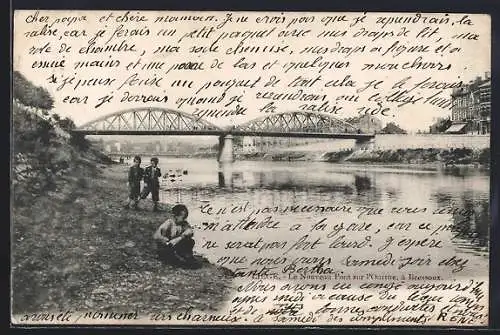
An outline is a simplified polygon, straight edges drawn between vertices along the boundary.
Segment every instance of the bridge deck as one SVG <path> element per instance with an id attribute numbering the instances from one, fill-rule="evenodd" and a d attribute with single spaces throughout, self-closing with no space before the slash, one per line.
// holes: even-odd
<path id="1" fill-rule="evenodd" d="M 348 139 L 365 139 L 374 138 L 375 134 L 342 133 L 329 133 L 307 132 L 285 132 L 247 131 L 237 131 L 201 130 L 180 131 L 172 130 L 143 130 L 139 131 L 127 130 L 96 130 L 76 129 L 72 131 L 86 135 L 165 135 L 180 135 L 184 136 L 195 135 L 201 135 L 218 136 L 230 134 L 234 136 L 274 137 L 284 137 L 307 138 L 325 138 Z"/>

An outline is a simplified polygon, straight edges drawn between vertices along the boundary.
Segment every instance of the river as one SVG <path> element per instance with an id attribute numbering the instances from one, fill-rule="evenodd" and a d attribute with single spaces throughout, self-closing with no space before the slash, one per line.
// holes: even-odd
<path id="1" fill-rule="evenodd" d="M 318 210 L 293 213 L 279 213 L 254 215 L 262 219 L 272 215 L 272 220 L 279 221 L 280 229 L 262 230 L 236 230 L 230 233 L 219 231 L 223 223 L 236 223 L 259 209 L 300 205 L 328 206 L 347 204 L 353 208 L 366 207 L 391 209 L 408 207 L 426 209 L 424 213 L 414 214 L 382 215 L 362 216 L 356 221 L 368 223 L 381 231 L 371 236 L 373 245 L 380 245 L 390 236 L 396 238 L 400 237 L 425 238 L 430 232 L 417 228 L 421 223 L 432 222 L 434 228 L 441 226 L 449 228 L 429 236 L 442 240 L 442 246 L 437 250 L 422 248 L 407 248 L 408 255 L 425 257 L 439 254 L 440 258 L 456 255 L 463 255 L 469 259 L 468 265 L 458 273 L 464 276 L 481 273 L 486 275 L 488 270 L 489 210 L 489 177 L 486 173 L 472 170 L 451 173 L 402 168 L 389 168 L 320 162 L 238 161 L 222 173 L 214 159 L 160 158 L 160 168 L 170 177 L 162 179 L 161 202 L 172 204 L 180 202 L 186 204 L 190 210 L 189 221 L 196 229 L 197 244 L 195 249 L 214 263 L 229 254 L 246 254 L 248 258 L 263 257 L 284 257 L 284 252 L 301 235 L 288 229 L 295 223 L 301 223 L 303 231 L 311 238 L 326 235 L 329 231 L 311 232 L 310 228 L 322 218 L 326 218 L 330 228 L 341 222 L 350 223 L 357 216 L 341 212 L 322 214 Z M 251 241 L 263 236 L 272 241 L 288 241 L 287 248 L 266 250 L 225 248 L 226 241 Z M 228 211 L 249 202 L 245 211 L 236 209 L 232 215 L 203 215 L 200 208 L 208 205 L 215 210 L 226 207 Z M 312 250 L 292 250 L 286 254 L 290 259 L 299 255 L 323 256 L 324 251 Z M 341 235 L 361 241 L 368 235 L 359 231 L 349 232 L 341 231 L 336 237 Z M 375 249 L 367 247 L 354 250 L 358 258 L 372 257 Z M 445 208 L 449 206 L 462 209 L 462 213 L 431 214 L 439 208 Z M 342 248 L 333 250 L 333 258 L 344 259 L 349 249 Z M 202 247 L 206 241 L 218 242 L 219 247 L 208 250 Z M 206 228 L 209 222 L 220 223 L 216 232 Z M 429 266 L 427 272 L 424 267 L 418 269 L 420 273 L 435 273 L 435 266 Z M 237 265 L 225 264 L 234 269 Z M 409 229 L 403 223 L 411 223 Z M 408 265 L 407 270 L 416 270 Z"/>

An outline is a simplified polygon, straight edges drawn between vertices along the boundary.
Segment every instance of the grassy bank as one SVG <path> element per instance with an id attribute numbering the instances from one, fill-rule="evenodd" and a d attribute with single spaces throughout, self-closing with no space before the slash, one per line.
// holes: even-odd
<path id="1" fill-rule="evenodd" d="M 480 149 L 460 148 L 448 149 L 423 148 L 419 149 L 370 150 L 360 150 L 358 151 L 348 150 L 329 152 L 324 153 L 292 151 L 267 153 L 259 152 L 235 155 L 238 160 L 263 160 L 286 161 L 323 161 L 333 163 L 345 163 L 376 164 L 403 165 L 410 166 L 415 164 L 420 166 L 425 165 L 430 166 L 477 165 L 488 167 L 490 163 L 490 148 Z"/>
<path id="2" fill-rule="evenodd" d="M 200 269 L 186 270 L 163 265 L 157 259 L 152 236 L 157 227 L 169 216 L 169 206 L 157 213 L 151 211 L 152 204 L 149 200 L 142 205 L 147 209 L 139 212 L 122 209 L 127 197 L 127 180 L 126 167 L 112 163 L 110 159 L 93 149 L 86 140 L 58 127 L 57 120 L 43 120 L 20 105 L 13 109 L 14 127 L 14 147 L 12 160 L 11 237 L 13 314 L 69 309 L 73 310 L 152 311 L 172 312 L 180 308 L 189 307 L 204 310 L 214 309 L 225 300 L 232 279 L 230 273 L 207 262 Z M 68 119 L 58 124 L 72 126 Z"/>
<path id="3" fill-rule="evenodd" d="M 231 279 L 224 270 L 209 264 L 198 270 L 185 270 L 162 265 L 156 258 L 152 235 L 159 224 L 167 218 L 168 212 L 150 212 L 151 203 L 142 204 L 147 210 L 136 212 L 122 208 L 126 194 L 126 183 L 122 165 L 98 168 L 90 173 L 84 168 L 58 181 L 57 190 L 38 197 L 28 206 L 13 206 L 13 292 L 14 298 L 13 313 L 71 308 L 78 310 L 97 309 L 128 310 L 137 308 L 143 311 L 153 310 L 166 312 L 189 306 L 205 310 L 213 309 L 224 300 Z"/>
<path id="4" fill-rule="evenodd" d="M 447 149 L 424 148 L 420 149 L 407 149 L 385 150 L 362 150 L 354 152 L 345 158 L 345 161 L 361 163 L 385 163 L 392 164 L 396 163 L 407 164 L 427 164 L 434 163 L 445 166 L 456 165 L 476 165 L 489 166 L 490 160 L 490 152 L 489 148 L 483 149 L 459 148 Z"/>

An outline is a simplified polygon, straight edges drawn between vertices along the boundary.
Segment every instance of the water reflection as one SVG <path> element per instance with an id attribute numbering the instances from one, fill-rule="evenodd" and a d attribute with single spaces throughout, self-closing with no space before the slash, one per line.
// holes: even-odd
<path id="1" fill-rule="evenodd" d="M 484 253 L 488 249 L 490 216 L 489 199 L 489 176 L 477 170 L 465 170 L 423 171 L 342 165 L 317 162 L 238 162 L 228 167 L 222 167 L 210 160 L 172 159 L 165 163 L 169 169 L 180 169 L 190 172 L 182 175 L 182 183 L 164 184 L 164 202 L 183 202 L 191 206 L 198 206 L 200 201 L 236 202 L 249 200 L 256 205 L 276 206 L 283 205 L 297 205 L 303 203 L 339 202 L 350 203 L 356 206 L 377 206 L 387 208 L 394 206 L 415 206 L 432 208 L 451 206 L 463 209 L 462 212 L 439 217 L 453 226 L 454 237 L 451 242 L 458 248 Z"/>
<path id="2" fill-rule="evenodd" d="M 274 191 L 288 190 L 317 193 L 340 193 L 346 195 L 356 194 L 361 195 L 370 193 L 371 190 L 375 190 L 374 183 L 374 177 L 366 174 L 336 173 L 330 173 L 327 175 L 319 175 L 314 172 L 309 173 L 297 173 L 297 171 L 284 170 L 272 171 L 231 171 L 218 171 L 218 186 L 229 192 L 251 191 L 257 189 L 276 190 Z M 377 197 L 377 193 L 372 193 L 372 197 Z"/>
<path id="3" fill-rule="evenodd" d="M 451 204 L 456 210 L 451 214 L 453 226 L 451 230 L 454 234 L 453 242 L 460 248 L 471 249 L 478 251 L 484 251 L 489 245 L 490 208 L 488 198 L 482 198 L 474 191 L 468 190 L 454 197 L 449 194 L 436 193 L 435 199 L 439 207 L 445 207 Z"/>
<path id="4" fill-rule="evenodd" d="M 355 175 L 355 186 L 357 193 L 362 193 L 372 188 L 372 184 L 370 178 L 366 176 Z"/>

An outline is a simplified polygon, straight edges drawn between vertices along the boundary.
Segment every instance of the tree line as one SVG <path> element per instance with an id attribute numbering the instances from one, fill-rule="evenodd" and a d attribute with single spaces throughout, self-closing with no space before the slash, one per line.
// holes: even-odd
<path id="1" fill-rule="evenodd" d="M 68 169 L 76 164 L 75 160 L 90 148 L 90 143 L 83 135 L 70 131 L 75 128 L 74 121 L 67 117 L 62 118 L 56 113 L 51 112 L 54 107 L 54 99 L 46 89 L 35 85 L 19 72 L 14 70 L 12 85 L 13 98 L 12 113 L 12 164 L 13 170 L 12 178 L 15 200 L 23 199 L 31 195 L 41 194 L 46 190 L 53 189 L 58 176 L 64 174 Z"/>
<path id="2" fill-rule="evenodd" d="M 25 107 L 39 111 L 42 115 L 46 117 L 48 122 L 62 129 L 70 134 L 70 143 L 82 150 L 87 150 L 90 144 L 84 137 L 83 135 L 70 132 L 77 127 L 76 126 L 73 120 L 67 117 L 61 118 L 58 114 L 49 112 L 54 108 L 54 100 L 50 93 L 43 87 L 35 85 L 22 74 L 18 71 L 13 71 L 13 98 L 20 104 Z M 47 137 L 48 133 L 46 132 L 37 133 L 43 138 Z M 44 123 L 39 119 L 35 124 L 40 123 Z M 50 128 L 50 125 L 45 125 L 45 128 Z"/>

